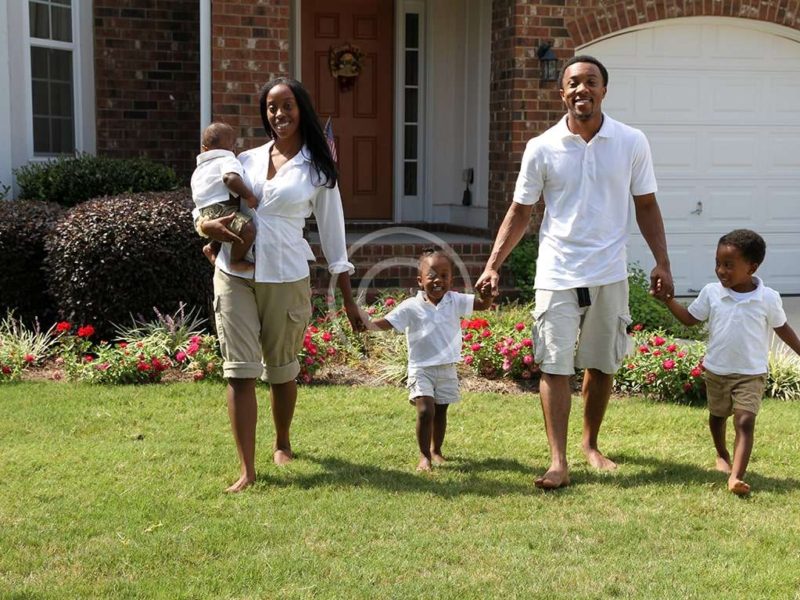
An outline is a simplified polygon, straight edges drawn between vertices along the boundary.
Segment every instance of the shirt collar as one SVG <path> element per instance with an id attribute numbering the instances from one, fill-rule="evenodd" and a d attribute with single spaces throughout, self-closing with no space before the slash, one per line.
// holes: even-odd
<path id="1" fill-rule="evenodd" d="M 763 281 L 757 276 L 753 275 L 752 278 L 757 286 L 755 290 L 753 290 L 753 295 L 749 297 L 746 301 L 761 301 L 763 294 Z M 722 291 L 722 296 L 730 298 L 732 300 L 736 301 L 736 299 L 729 289 L 725 287 L 720 284 Z"/>
<path id="2" fill-rule="evenodd" d="M 291 165 L 298 164 L 304 161 L 307 162 L 311 162 L 311 154 L 306 144 L 304 144 L 299 152 L 292 157 L 287 163 Z M 271 140 L 264 146 L 267 154 L 267 158 L 269 158 L 269 154 L 271 150 L 274 145 L 274 140 Z"/>
<path id="3" fill-rule="evenodd" d="M 613 120 L 603 113 L 603 121 L 600 128 L 594 137 L 610 138 L 614 137 L 615 129 Z M 562 139 L 572 137 L 580 137 L 579 134 L 572 133 L 567 126 L 567 115 L 565 114 L 559 122 L 555 126 L 558 137 Z"/>
<path id="4" fill-rule="evenodd" d="M 440 301 L 438 305 L 434 305 L 426 300 L 425 292 L 419 289 L 416 295 L 416 299 L 423 304 L 431 307 L 437 309 L 448 303 L 452 300 L 452 295 L 450 291 L 446 292 Z"/>
<path id="5" fill-rule="evenodd" d="M 196 159 L 198 166 L 204 162 L 214 159 L 222 157 L 235 157 L 234 153 L 228 150 L 222 149 L 214 149 L 198 154 Z"/>

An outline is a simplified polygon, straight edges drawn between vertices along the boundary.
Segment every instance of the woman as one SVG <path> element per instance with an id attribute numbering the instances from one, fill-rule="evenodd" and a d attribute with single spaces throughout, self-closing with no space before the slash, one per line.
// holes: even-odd
<path id="1" fill-rule="evenodd" d="M 255 386 L 257 377 L 262 375 L 262 357 L 264 364 L 264 378 L 270 382 L 271 406 L 276 433 L 273 457 L 275 464 L 282 465 L 293 460 L 289 434 L 297 397 L 296 378 L 300 369 L 297 357 L 311 313 L 308 261 L 315 258 L 302 233 L 305 220 L 313 213 L 316 219 L 323 251 L 331 274 L 337 278 L 348 318 L 354 329 L 361 330 L 363 326 L 351 292 L 350 277 L 354 269 L 347 256 L 342 204 L 337 183 L 337 170 L 309 95 L 298 81 L 288 78 L 278 78 L 269 82 L 260 93 L 260 113 L 269 142 L 238 155 L 259 204 L 253 212 L 257 231 L 254 246 L 255 266 L 252 273 L 233 275 L 229 267 L 229 246 L 225 244 L 217 259 L 214 280 L 214 309 L 227 383 L 228 412 L 241 464 L 241 476 L 227 491 L 238 492 L 253 484 L 257 409 Z M 204 222 L 199 225 L 205 234 L 220 241 L 233 241 L 236 236 L 224 226 L 229 217 Z"/>

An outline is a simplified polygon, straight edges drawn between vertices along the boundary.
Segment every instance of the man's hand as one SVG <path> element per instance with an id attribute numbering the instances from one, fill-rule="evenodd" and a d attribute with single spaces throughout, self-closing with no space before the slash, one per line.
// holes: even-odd
<path id="1" fill-rule="evenodd" d="M 350 302 L 344 304 L 345 311 L 353 331 L 357 332 L 361 332 L 367 329 L 367 324 L 369 321 L 369 316 L 364 312 L 362 316 L 362 311 L 355 302 Z M 363 318 L 366 317 L 366 322 Z"/>
<path id="2" fill-rule="evenodd" d="M 203 221 L 200 227 L 204 234 L 211 239 L 220 242 L 227 242 L 242 243 L 242 239 L 236 234 L 228 228 L 236 215 L 233 212 L 232 214 L 217 218 Z"/>
<path id="3" fill-rule="evenodd" d="M 487 267 L 476 282 L 475 287 L 483 297 L 489 294 L 493 297 L 499 296 L 499 275 L 497 271 Z"/>

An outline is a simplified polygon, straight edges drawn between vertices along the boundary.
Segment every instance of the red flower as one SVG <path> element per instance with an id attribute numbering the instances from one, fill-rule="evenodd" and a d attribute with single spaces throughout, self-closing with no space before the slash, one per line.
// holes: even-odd
<path id="1" fill-rule="evenodd" d="M 24 361 L 29 364 L 35 362 L 35 357 L 31 354 L 26 354 L 24 357 Z"/>
<path id="2" fill-rule="evenodd" d="M 194 356 L 199 350 L 199 345 L 195 343 L 190 343 L 186 350 L 186 354 L 189 356 Z"/>
<path id="3" fill-rule="evenodd" d="M 474 359 L 475 358 L 471 355 L 467 355 L 464 359 L 464 363 L 467 365 L 471 365 L 473 363 Z"/>
<path id="4" fill-rule="evenodd" d="M 84 362 L 89 363 L 93 362 L 94 361 L 94 357 L 92 355 L 88 355 L 88 354 L 84 356 Z"/>
<path id="5" fill-rule="evenodd" d="M 634 330 L 632 331 L 640 331 L 643 329 L 643 325 L 641 324 L 635 324 L 632 329 Z"/>
<path id="6" fill-rule="evenodd" d="M 326 331 L 327 332 L 323 332 L 322 336 L 322 340 L 326 342 L 327 342 L 331 341 L 332 337 L 331 333 Z"/>
<path id="7" fill-rule="evenodd" d="M 187 354 L 183 351 L 179 351 L 176 355 L 175 359 L 179 362 L 183 362 L 187 359 Z"/>
<path id="8" fill-rule="evenodd" d="M 659 356 L 663 353 L 658 349 L 657 349 L 652 352 L 653 357 L 654 356 Z"/>
<path id="9" fill-rule="evenodd" d="M 390 307 L 395 305 L 396 303 L 395 299 L 394 299 L 390 297 L 385 299 L 384 304 L 385 307 Z"/>
<path id="10" fill-rule="evenodd" d="M 690 372 L 691 376 L 696 378 L 701 376 L 702 372 L 701 368 L 699 367 L 694 367 Z"/>
<path id="11" fill-rule="evenodd" d="M 470 347 L 473 352 L 475 352 L 479 351 L 482 347 L 483 346 L 479 343 L 473 343 Z"/>
<path id="12" fill-rule="evenodd" d="M 648 372 L 645 377 L 646 381 L 648 384 L 652 384 L 656 381 L 657 377 L 655 373 L 653 372 Z"/>
<path id="13" fill-rule="evenodd" d="M 673 343 L 668 346 L 667 349 L 668 352 L 673 353 L 677 350 L 677 345 Z"/>
<path id="14" fill-rule="evenodd" d="M 644 354 L 649 353 L 649 348 L 648 346 L 643 344 L 644 345 L 640 345 L 638 349 L 640 353 Z"/>
<path id="15" fill-rule="evenodd" d="M 630 363 L 625 367 L 629 370 L 631 370 L 635 369 L 635 364 L 631 363 Z"/>
<path id="16" fill-rule="evenodd" d="M 140 361 L 137 365 L 137 370 L 141 372 L 145 372 L 150 370 L 152 366 L 148 363 L 143 361 Z"/>
<path id="17" fill-rule="evenodd" d="M 91 325 L 86 325 L 78 328 L 77 334 L 79 337 L 88 338 L 95 334 L 95 328 Z"/>
<path id="18" fill-rule="evenodd" d="M 69 331 L 72 327 L 70 323 L 66 321 L 61 321 L 63 322 L 59 322 L 56 326 L 56 332 L 60 334 Z"/>
<path id="19" fill-rule="evenodd" d="M 525 365 L 531 365 L 534 361 L 533 356 L 529 355 L 525 355 L 522 360 Z"/>
<path id="20" fill-rule="evenodd" d="M 691 391 L 693 387 L 692 383 L 688 382 L 687 382 L 683 384 L 684 393 L 685 392 L 687 393 Z"/>
<path id="21" fill-rule="evenodd" d="M 316 326 L 312 325 L 311 324 L 308 328 L 309 331 L 313 334 L 317 333 L 319 330 Z"/>
<path id="22" fill-rule="evenodd" d="M 514 326 L 517 331 L 521 331 L 525 329 L 525 324 L 522 322 L 518 322 Z"/>
<path id="23" fill-rule="evenodd" d="M 682 351 L 679 351 L 676 356 L 679 358 L 682 358 L 686 356 L 686 352 Z"/>
<path id="24" fill-rule="evenodd" d="M 666 343 L 665 339 L 659 336 L 655 336 L 652 341 L 652 344 L 656 346 L 660 346 Z"/>
<path id="25" fill-rule="evenodd" d="M 473 339 L 473 335 L 470 331 L 470 333 L 466 333 L 463 337 L 463 340 L 466 341 L 470 341 Z"/>
<path id="26" fill-rule="evenodd" d="M 670 370 L 674 369 L 676 364 L 674 360 L 670 359 L 666 359 L 668 360 L 663 361 L 662 366 L 665 370 Z"/>
<path id="27" fill-rule="evenodd" d="M 8 375 L 11 374 L 12 370 L 9 366 L 5 365 L 3 365 L 0 369 L 4 375 Z"/>
<path id="28" fill-rule="evenodd" d="M 491 330 L 487 328 L 481 332 L 481 336 L 484 338 L 487 338 L 491 336 L 492 334 Z"/>
<path id="29" fill-rule="evenodd" d="M 122 341 L 117 344 L 117 346 L 122 349 L 123 349 L 127 348 L 128 344 L 127 342 Z"/>
<path id="30" fill-rule="evenodd" d="M 532 347 L 533 345 L 533 341 L 529 338 L 524 338 L 521 342 L 522 346 L 527 347 Z"/>

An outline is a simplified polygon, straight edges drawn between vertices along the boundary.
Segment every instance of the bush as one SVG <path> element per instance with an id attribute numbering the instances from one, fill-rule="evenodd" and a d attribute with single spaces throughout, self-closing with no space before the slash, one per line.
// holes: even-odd
<path id="1" fill-rule="evenodd" d="M 633 324 L 641 324 L 645 330 L 660 330 L 667 334 L 686 339 L 692 339 L 701 340 L 706 338 L 705 326 L 700 324 L 692 327 L 688 327 L 682 324 L 675 318 L 664 304 L 656 299 L 649 293 L 650 283 L 649 275 L 637 265 L 629 265 L 629 306 Z"/>
<path id="2" fill-rule="evenodd" d="M 212 290 L 212 269 L 201 252 L 203 241 L 194 230 L 190 214 L 191 202 L 188 189 L 174 192 L 151 193 L 96 199 L 69 209 L 58 223 L 58 228 L 46 240 L 46 270 L 50 295 L 57 300 L 62 319 L 93 324 L 106 340 L 114 337 L 113 323 L 124 323 L 133 316 L 149 314 L 155 306 L 163 312 L 174 312 L 184 303 L 193 306 L 209 307 Z"/>
<path id="3" fill-rule="evenodd" d="M 10 197 L 11 187 L 0 182 L 0 201 L 3 201 L 11 199 Z"/>
<path id="4" fill-rule="evenodd" d="M 770 397 L 785 400 L 795 400 L 800 399 L 800 361 L 793 351 L 784 346 L 780 346 L 777 350 L 770 351 L 769 360 L 769 370 L 765 393 Z"/>
<path id="5" fill-rule="evenodd" d="M 173 169 L 142 158 L 128 159 L 119 159 L 83 154 L 75 157 L 63 157 L 43 163 L 31 163 L 14 171 L 20 190 L 20 198 L 52 201 L 67 206 L 73 206 L 91 198 L 139 192 L 174 190 L 178 185 L 178 180 Z"/>
<path id="6" fill-rule="evenodd" d="M 43 265 L 45 257 L 45 237 L 55 226 L 63 211 L 60 206 L 51 203 L 16 200 L 18 201 L 0 201 L 0 255 L 4 257 L 0 271 L 0 312 L 4 313 L 9 310 L 13 310 L 18 318 L 31 325 L 37 317 L 44 323 L 52 322 L 55 318 L 55 310 L 54 303 L 47 293 Z"/>
<path id="7" fill-rule="evenodd" d="M 526 301 L 532 301 L 535 295 L 534 286 L 536 271 L 536 262 L 538 255 L 538 240 L 537 236 L 528 236 L 523 239 L 511 252 L 508 259 L 508 267 L 513 277 L 513 284 L 519 291 L 519 299 Z"/>

